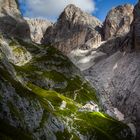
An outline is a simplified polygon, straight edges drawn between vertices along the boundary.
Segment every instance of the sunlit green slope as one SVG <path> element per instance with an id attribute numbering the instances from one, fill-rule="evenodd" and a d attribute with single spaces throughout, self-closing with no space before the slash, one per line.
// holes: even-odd
<path id="1" fill-rule="evenodd" d="M 132 140 L 133 138 L 130 129 L 124 124 L 110 117 L 102 112 L 97 112 L 81 111 L 80 110 L 87 102 L 91 101 L 98 104 L 98 100 L 96 96 L 96 92 L 90 85 L 81 75 L 78 69 L 70 62 L 68 58 L 62 55 L 59 51 L 54 48 L 50 46 L 43 46 L 30 43 L 26 43 L 21 41 L 17 41 L 9 39 L 7 42 L 9 46 L 21 46 L 31 53 L 32 59 L 27 63 L 25 65 L 19 66 L 10 63 L 5 55 L 1 50 L 0 69 L 0 139 L 15 140 L 39 139 L 42 140 L 110 140 Z M 21 53 L 17 49 L 16 53 Z M 101 106 L 99 106 L 100 110 L 101 111 Z"/>

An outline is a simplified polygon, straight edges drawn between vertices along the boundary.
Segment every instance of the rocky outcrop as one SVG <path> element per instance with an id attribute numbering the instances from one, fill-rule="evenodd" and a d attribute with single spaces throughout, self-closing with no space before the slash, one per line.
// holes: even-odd
<path id="1" fill-rule="evenodd" d="M 18 4 L 17 0 L 0 0 L 0 32 L 1 32 L 10 36 L 10 37 L 14 37 L 21 38 L 27 40 L 31 39 L 30 38 L 30 31 L 29 27 L 27 23 L 22 17 L 18 8 Z"/>
<path id="2" fill-rule="evenodd" d="M 125 37 L 121 44 L 121 47 L 123 51 L 128 52 L 136 51 L 140 50 L 140 39 L 139 41 L 140 35 L 140 16 L 139 18 L 140 14 L 140 1 L 139 1 L 134 8 L 133 15 L 134 15 L 134 19 L 131 25 L 131 29 L 130 31 Z"/>
<path id="3" fill-rule="evenodd" d="M 9 61 L 10 62 L 18 66 L 20 66 L 24 65 L 29 62 L 32 58 L 32 55 L 28 52 L 26 48 L 17 43 L 16 44 L 14 40 L 9 40 L 2 37 L 1 39 L 0 37 L 0 50 L 5 56 Z"/>
<path id="4" fill-rule="evenodd" d="M 134 20 L 132 26 L 131 32 L 133 39 L 132 37 L 134 48 L 140 50 L 140 0 L 136 6 L 135 5 L 134 12 Z"/>
<path id="5" fill-rule="evenodd" d="M 46 29 L 51 26 L 52 26 L 52 23 L 50 21 L 41 19 L 35 19 L 25 18 L 25 19 L 28 23 L 30 28 L 31 36 L 32 41 L 40 44 L 41 43 L 41 39 L 42 39 L 44 34 L 45 34 Z"/>
<path id="6" fill-rule="evenodd" d="M 83 111 L 92 112 L 99 112 L 99 108 L 98 105 L 91 101 L 87 103 L 78 110 L 81 112 L 85 112 Z"/>
<path id="7" fill-rule="evenodd" d="M 102 38 L 101 29 L 102 25 L 100 21 L 96 18 L 82 11 L 77 7 L 73 5 L 68 5 L 60 16 L 58 20 L 52 27 L 48 28 L 42 41 L 43 44 L 50 44 L 54 46 L 66 54 L 70 53 L 73 50 L 77 48 L 85 49 L 90 48 L 92 48 L 101 42 Z"/>
<path id="8" fill-rule="evenodd" d="M 6 15 L 7 14 L 13 16 L 20 15 L 20 12 L 18 8 L 18 1 L 16 0 L 0 0 L 0 15 Z"/>
<path id="9" fill-rule="evenodd" d="M 122 5 L 112 9 L 108 14 L 105 20 L 104 25 L 104 36 L 105 40 L 109 39 L 109 38 L 125 35 L 130 31 L 130 24 L 132 23 L 133 19 L 133 11 L 134 7 L 132 5 L 128 4 L 124 5 Z"/>

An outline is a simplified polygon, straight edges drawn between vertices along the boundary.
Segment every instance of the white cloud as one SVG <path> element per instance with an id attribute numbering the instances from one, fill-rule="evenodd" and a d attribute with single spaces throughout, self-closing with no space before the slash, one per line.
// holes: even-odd
<path id="1" fill-rule="evenodd" d="M 95 4 L 93 0 L 24 0 L 26 3 L 27 7 L 27 11 L 25 12 L 25 16 L 30 17 L 35 17 L 46 18 L 54 20 L 58 17 L 65 7 L 69 4 L 74 4 L 79 7 L 83 10 L 87 12 L 92 13 L 95 9 Z"/>

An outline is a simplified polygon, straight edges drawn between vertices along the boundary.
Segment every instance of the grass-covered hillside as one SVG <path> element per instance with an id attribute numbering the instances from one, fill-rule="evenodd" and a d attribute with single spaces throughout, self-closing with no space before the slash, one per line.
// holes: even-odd
<path id="1" fill-rule="evenodd" d="M 97 112 L 85 110 L 81 112 L 81 108 L 87 103 L 91 101 L 99 105 L 95 90 L 92 88 L 88 82 L 84 80 L 79 71 L 69 60 L 68 58 L 63 55 L 57 50 L 51 46 L 44 46 L 31 43 L 26 43 L 22 41 L 18 41 L 10 39 L 6 39 L 2 38 L 0 42 L 0 140 L 26 140 L 30 139 L 41 140 L 132 140 L 133 138 L 130 129 L 124 124 L 110 117 L 102 112 Z M 6 46 L 9 51 L 8 55 L 5 49 L 2 49 Z M 20 57 L 24 54 L 27 54 L 26 57 Z M 103 109 L 99 106 L 100 111 Z M 14 47 L 15 51 L 11 51 Z"/>

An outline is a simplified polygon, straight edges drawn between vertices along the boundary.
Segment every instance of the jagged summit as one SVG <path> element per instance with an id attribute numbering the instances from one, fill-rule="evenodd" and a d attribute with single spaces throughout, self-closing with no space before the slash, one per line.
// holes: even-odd
<path id="1" fill-rule="evenodd" d="M 42 41 L 43 44 L 50 44 L 54 46 L 66 54 L 70 52 L 74 49 L 79 48 L 79 47 L 83 49 L 88 48 L 92 48 L 94 43 L 94 45 L 100 42 L 101 42 L 102 38 L 101 28 L 102 24 L 98 19 L 92 16 L 85 12 L 84 12 L 79 8 L 74 5 L 68 5 L 64 10 L 58 19 L 58 21 L 50 28 L 48 28 Z"/>
<path id="2" fill-rule="evenodd" d="M 129 51 L 133 52 L 132 51 L 132 50 L 135 51 L 139 51 L 140 49 L 140 0 L 135 6 L 133 12 L 134 17 L 133 22 L 132 22 L 130 31 L 125 38 L 122 43 L 122 50 L 130 52 Z"/>
<path id="3" fill-rule="evenodd" d="M 65 7 L 63 12 L 67 12 L 65 13 L 70 12 L 76 13 L 75 12 L 81 11 L 81 9 L 75 5 L 74 4 L 70 4 Z"/>
<path id="4" fill-rule="evenodd" d="M 0 0 L 0 14 L 8 14 L 14 16 L 20 15 L 20 12 L 18 8 L 18 2 L 15 0 Z"/>
<path id="5" fill-rule="evenodd" d="M 61 14 L 58 19 L 58 21 L 61 20 L 69 20 L 71 22 L 81 24 L 91 24 L 92 20 L 93 22 L 92 26 L 97 26 L 97 24 L 101 25 L 101 21 L 95 17 L 83 11 L 78 7 L 73 4 L 69 4 L 64 10 Z"/>
<path id="6" fill-rule="evenodd" d="M 81 12 L 81 9 L 75 5 L 74 4 L 70 4 L 68 5 L 64 8 L 64 12 L 66 10 L 75 11 L 79 11 L 80 10 Z"/>
<path id="7" fill-rule="evenodd" d="M 30 18 L 26 18 L 28 17 L 24 18 L 27 22 L 28 23 L 30 28 L 31 36 L 32 41 L 40 44 L 41 42 L 42 37 L 43 39 L 43 35 L 44 35 L 47 28 L 53 25 L 51 22 L 45 19 Z"/>
<path id="8" fill-rule="evenodd" d="M 104 36 L 105 40 L 109 39 L 113 37 L 122 36 L 127 34 L 130 30 L 130 26 L 133 20 L 133 12 L 134 6 L 129 4 L 124 4 L 126 5 L 121 5 L 116 7 L 109 11 L 109 13 L 108 13 L 104 23 L 104 29 L 103 27 L 104 32 Z"/>

